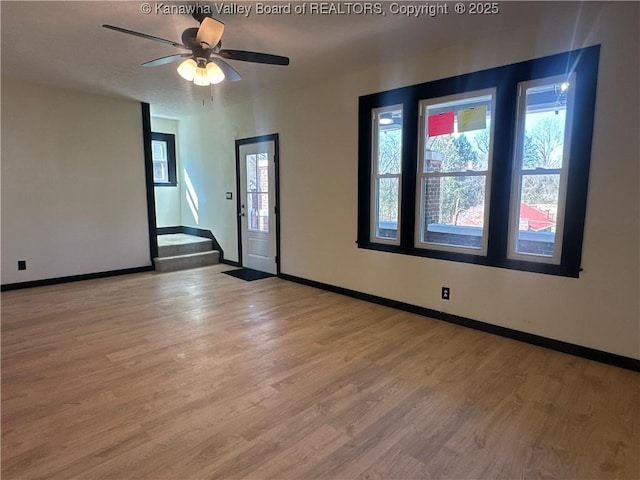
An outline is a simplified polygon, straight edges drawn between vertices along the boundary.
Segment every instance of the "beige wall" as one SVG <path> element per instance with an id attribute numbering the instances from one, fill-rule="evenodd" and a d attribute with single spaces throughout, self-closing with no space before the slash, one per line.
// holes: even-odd
<path id="1" fill-rule="evenodd" d="M 207 116 L 202 123 L 198 117 L 181 119 L 179 123 L 181 164 L 182 176 L 191 179 L 192 191 L 187 191 L 188 183 L 185 178 L 181 185 L 181 193 L 182 225 L 201 228 L 211 231 L 223 248 L 225 259 L 238 262 L 236 225 L 237 225 L 236 207 L 235 166 L 235 139 L 254 135 L 240 132 L 235 127 L 241 120 L 242 115 L 250 116 L 252 112 L 238 111 L 232 108 L 224 109 L 220 104 L 216 110 L 219 114 L 212 113 L 211 118 Z M 233 200 L 227 200 L 224 196 L 227 191 L 233 192 Z M 189 195 L 194 199 L 193 207 L 185 199 Z"/>
<path id="2" fill-rule="evenodd" d="M 7 284 L 140 267 L 150 265 L 144 163 L 141 108 L 139 102 L 118 100 L 16 81 L 2 78 L 2 143 L 1 147 L 2 199 L 1 226 L 2 285 Z M 17 271 L 17 260 L 27 260 L 27 271 Z"/>
<path id="3" fill-rule="evenodd" d="M 171 134 L 175 135 L 176 149 L 176 175 L 178 186 L 154 187 L 155 197 L 156 223 L 157 227 L 161 227 L 180 226 L 182 221 L 181 216 L 181 202 L 180 187 L 182 181 L 180 166 L 180 154 L 178 128 L 178 121 L 159 117 L 152 116 L 151 121 L 151 126 L 152 132 Z"/>
<path id="4" fill-rule="evenodd" d="M 227 258 L 237 260 L 237 243 L 235 202 L 224 201 L 224 191 L 235 191 L 234 139 L 279 132 L 281 147 L 281 223 L 282 269 L 284 273 L 418 305 L 497 325 L 640 359 L 640 257 L 639 144 L 638 3 L 591 4 L 587 1 L 579 18 L 552 18 L 535 28 L 521 29 L 435 52 L 427 52 L 417 58 L 397 58 L 353 74 L 324 79 L 322 83 L 264 98 L 258 95 L 241 105 L 227 105 L 220 96 L 209 113 L 180 121 L 182 167 L 190 173 L 199 198 L 198 221 L 191 217 L 188 223 L 212 230 L 223 246 Z M 356 249 L 357 193 L 357 96 L 562 52 L 602 43 L 582 272 L 579 279 L 568 278 Z M 440 300 L 440 286 L 451 287 L 451 301 Z M 183 204 L 183 221 L 190 215 Z"/>

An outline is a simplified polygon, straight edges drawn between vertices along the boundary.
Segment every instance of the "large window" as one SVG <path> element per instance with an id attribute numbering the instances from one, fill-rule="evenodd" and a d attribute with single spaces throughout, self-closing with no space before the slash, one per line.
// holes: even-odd
<path id="1" fill-rule="evenodd" d="M 586 204 L 595 100 L 599 45 L 566 53 L 361 97 L 359 107 L 359 173 L 358 244 L 361 248 L 575 277 L 579 276 Z"/>
<path id="2" fill-rule="evenodd" d="M 416 220 L 417 237 L 416 247 L 460 251 L 470 250 L 486 254 L 487 244 L 487 226 L 491 155 L 491 116 L 493 109 L 493 90 L 420 101 L 421 122 L 417 189 L 419 214 Z"/>

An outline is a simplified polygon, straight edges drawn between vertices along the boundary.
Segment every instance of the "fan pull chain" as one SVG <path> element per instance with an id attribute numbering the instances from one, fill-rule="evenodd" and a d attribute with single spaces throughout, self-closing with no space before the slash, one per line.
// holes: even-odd
<path id="1" fill-rule="evenodd" d="M 214 102 L 213 91 L 213 85 L 211 85 L 210 90 L 210 103 L 212 103 Z M 203 92 L 202 100 L 202 104 L 203 108 L 206 108 L 206 104 L 205 95 Z"/>

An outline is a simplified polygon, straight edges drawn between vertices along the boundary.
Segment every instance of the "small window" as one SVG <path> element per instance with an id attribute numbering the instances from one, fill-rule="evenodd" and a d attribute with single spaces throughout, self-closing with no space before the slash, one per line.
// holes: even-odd
<path id="1" fill-rule="evenodd" d="M 372 184 L 371 188 L 372 196 L 372 237 L 381 243 L 399 244 L 400 238 L 400 214 L 402 155 L 402 106 L 397 105 L 373 110 L 373 116 L 372 175 Z"/>
<path id="2" fill-rule="evenodd" d="M 152 133 L 152 150 L 153 170 L 154 186 L 177 186 L 176 167 L 175 142 L 175 136 L 171 134 L 157 133 Z"/>
<path id="3" fill-rule="evenodd" d="M 420 105 L 421 118 L 420 127 L 421 133 L 416 192 L 419 215 L 416 219 L 416 247 L 471 252 L 475 254 L 487 254 L 487 230 L 489 210 L 492 132 L 493 90 L 480 92 L 472 92 L 441 98 L 423 100 Z"/>
<path id="4" fill-rule="evenodd" d="M 569 77 L 561 76 L 539 79 L 519 84 L 518 116 L 517 121 L 517 147 L 515 151 L 512 190 L 513 194 L 510 221 L 510 245 L 509 258 L 559 264 L 561 255 L 569 164 L 571 131 L 575 85 L 575 73 Z"/>

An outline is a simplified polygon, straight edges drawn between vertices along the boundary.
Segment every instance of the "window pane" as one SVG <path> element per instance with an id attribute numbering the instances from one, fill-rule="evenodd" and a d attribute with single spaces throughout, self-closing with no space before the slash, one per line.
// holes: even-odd
<path id="1" fill-rule="evenodd" d="M 510 257 L 515 259 L 519 255 L 533 255 L 541 258 L 537 261 L 559 263 L 562 245 L 564 210 L 569 157 L 565 147 L 565 141 L 570 134 L 575 75 L 568 78 L 564 76 L 535 80 L 521 84 L 525 96 L 520 98 L 518 109 L 519 131 L 515 159 L 513 185 L 514 196 L 512 201 L 510 225 Z M 526 260 L 535 260 L 529 256 Z"/>
<path id="2" fill-rule="evenodd" d="M 522 161 L 522 169 L 544 168 L 551 169 L 563 168 L 563 151 L 566 123 L 566 108 L 567 94 L 570 87 L 569 83 L 550 83 L 529 88 L 526 91 L 526 111 L 524 121 L 524 131 Z"/>
<path id="3" fill-rule="evenodd" d="M 157 140 L 152 140 L 152 155 L 153 161 L 167 162 L 167 146 L 166 142 Z"/>
<path id="4" fill-rule="evenodd" d="M 394 110 L 392 111 L 386 111 L 378 114 L 378 141 L 377 156 L 378 160 L 377 171 L 378 174 L 401 174 L 402 131 L 402 110 Z"/>
<path id="5" fill-rule="evenodd" d="M 376 187 L 377 197 L 377 206 L 375 230 L 376 236 L 380 238 L 397 239 L 398 231 L 399 195 L 399 178 L 395 177 L 391 178 L 378 178 Z"/>
<path id="6" fill-rule="evenodd" d="M 247 168 L 247 225 L 249 231 L 258 232 L 269 232 L 269 194 L 268 153 L 260 153 L 258 154 L 251 154 L 246 156 Z"/>
<path id="7" fill-rule="evenodd" d="M 167 162 L 153 161 L 153 166 L 154 182 L 158 183 L 163 182 L 167 182 L 170 180 L 168 179 Z"/>
<path id="8" fill-rule="evenodd" d="M 488 170 L 491 133 L 492 95 L 481 95 L 481 96 L 427 105 L 424 126 L 425 143 L 424 160 L 421 172 L 463 172 L 468 170 L 483 171 Z"/>
<path id="9" fill-rule="evenodd" d="M 254 192 L 258 191 L 257 172 L 257 159 L 255 154 L 246 155 L 247 188 L 247 192 Z"/>
<path id="10" fill-rule="evenodd" d="M 175 144 L 175 136 L 170 134 L 151 132 L 151 152 L 153 167 L 153 175 L 154 183 L 158 185 L 169 185 L 173 186 L 177 185 L 176 165 Z"/>
<path id="11" fill-rule="evenodd" d="M 550 256 L 554 255 L 556 226 L 558 210 L 559 196 L 560 175 L 528 175 L 524 174 L 522 180 L 518 229 L 516 247 L 516 252 L 520 253 Z"/>
<path id="12" fill-rule="evenodd" d="M 402 162 L 403 111 L 401 105 L 394 105 L 373 109 L 373 129 L 371 195 L 371 237 L 383 243 L 399 243 L 400 236 L 399 232 L 400 188 L 401 182 Z"/>
<path id="13" fill-rule="evenodd" d="M 269 232 L 269 204 L 268 193 L 249 192 L 247 195 L 247 225 L 249 231 L 260 232 Z"/>
<path id="14" fill-rule="evenodd" d="M 265 193 L 269 191 L 269 186 L 268 163 L 268 154 L 265 153 L 257 155 L 257 175 L 258 191 Z"/>
<path id="15" fill-rule="evenodd" d="M 485 214 L 484 210 L 486 177 L 482 176 L 449 176 L 439 177 L 435 176 L 423 178 L 421 190 L 423 208 L 422 213 L 423 217 L 420 241 L 444 245 L 459 246 L 474 248 L 482 248 L 482 241 L 484 229 Z"/>
<path id="16" fill-rule="evenodd" d="M 167 145 L 165 141 L 152 140 L 152 158 L 153 164 L 154 182 L 159 183 L 165 183 L 169 182 L 168 173 Z"/>

